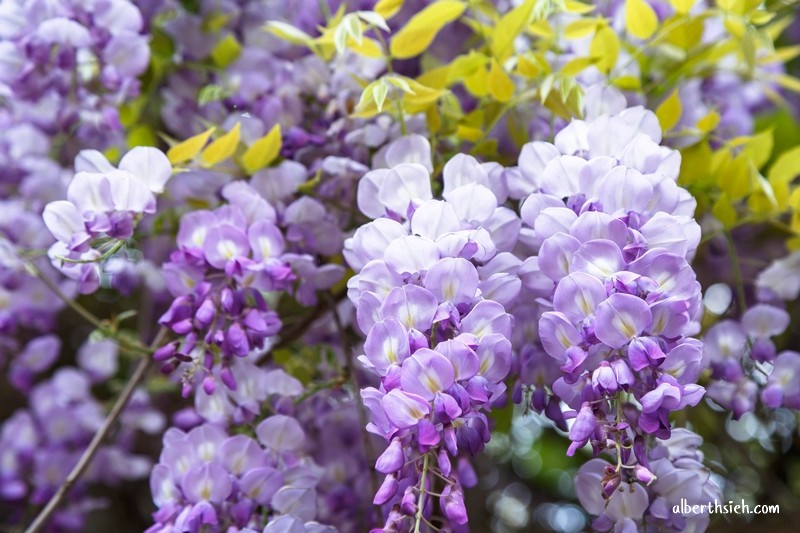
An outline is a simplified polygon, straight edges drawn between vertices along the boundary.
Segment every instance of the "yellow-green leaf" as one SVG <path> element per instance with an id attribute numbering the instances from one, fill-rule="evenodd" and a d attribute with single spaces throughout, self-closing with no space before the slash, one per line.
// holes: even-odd
<path id="1" fill-rule="evenodd" d="M 513 50 L 512 44 L 527 24 L 531 16 L 536 0 L 525 0 L 524 2 L 504 15 L 500 19 L 492 32 L 491 43 L 491 49 L 494 56 L 501 61 L 507 57 Z"/>
<path id="2" fill-rule="evenodd" d="M 617 62 L 621 46 L 618 38 L 615 32 L 609 27 L 605 25 L 598 28 L 590 45 L 590 55 L 594 57 L 598 58 L 597 67 L 601 72 L 608 73 L 613 69 Z"/>
<path id="3" fill-rule="evenodd" d="M 140 124 L 133 127 L 127 137 L 127 144 L 130 149 L 137 146 L 157 146 L 157 139 L 151 127 L 144 124 Z"/>
<path id="4" fill-rule="evenodd" d="M 786 89 L 790 90 L 794 92 L 800 92 L 800 79 L 784 74 L 775 76 L 771 78 Z"/>
<path id="5" fill-rule="evenodd" d="M 774 142 L 772 129 L 768 129 L 752 136 L 744 146 L 742 153 L 749 157 L 756 169 L 760 169 L 769 159 L 772 152 Z"/>
<path id="6" fill-rule="evenodd" d="M 358 54 L 366 57 L 375 58 L 383 57 L 383 51 L 379 44 L 374 40 L 368 37 L 362 37 L 361 42 L 357 42 L 353 38 L 349 38 L 347 42 L 347 48 Z"/>
<path id="7" fill-rule="evenodd" d="M 614 86 L 624 90 L 634 91 L 638 91 L 641 87 L 641 79 L 637 76 L 629 75 L 625 75 L 614 79 L 612 83 Z"/>
<path id="8" fill-rule="evenodd" d="M 689 13 L 689 12 L 696 2 L 696 0 L 670 0 L 671 4 L 679 14 L 685 14 Z"/>
<path id="9" fill-rule="evenodd" d="M 770 182 L 774 187 L 779 183 L 788 183 L 793 180 L 796 176 L 800 175 L 800 145 L 787 151 L 783 152 L 771 166 L 767 175 Z"/>
<path id="10" fill-rule="evenodd" d="M 752 191 L 754 187 L 753 174 L 754 176 L 754 170 L 750 161 L 748 158 L 741 155 L 727 161 L 719 170 L 717 176 L 717 183 L 720 189 L 727 194 L 727 196 L 733 200 L 741 199 Z"/>
<path id="11" fill-rule="evenodd" d="M 499 63 L 493 59 L 490 69 L 487 82 L 489 92 L 499 101 L 504 103 L 510 100 L 514 93 L 514 83 Z"/>
<path id="12" fill-rule="evenodd" d="M 572 0 L 567 0 L 564 6 L 566 11 L 570 13 L 577 14 L 585 14 L 590 12 L 594 10 L 595 6 L 587 4 Z"/>
<path id="13" fill-rule="evenodd" d="M 167 153 L 168 158 L 172 164 L 181 163 L 192 159 L 197 156 L 203 148 L 214 131 L 214 126 L 204 132 L 194 136 L 170 148 Z"/>
<path id="14" fill-rule="evenodd" d="M 561 73 L 568 76 L 573 76 L 596 63 L 599 60 L 595 57 L 578 57 L 567 62 L 561 69 Z"/>
<path id="15" fill-rule="evenodd" d="M 656 115 L 663 131 L 668 131 L 676 125 L 680 119 L 682 114 L 682 107 L 677 90 L 674 90 L 666 100 L 660 104 L 656 110 Z"/>
<path id="16" fill-rule="evenodd" d="M 402 7 L 404 0 L 379 0 L 374 7 L 374 11 L 387 20 L 393 17 Z"/>
<path id="17" fill-rule="evenodd" d="M 453 0 L 441 0 L 428 6 L 412 17 L 406 25 L 399 30 L 391 40 L 390 49 L 392 55 L 396 58 L 408 58 L 416 56 L 426 50 L 439 31 L 447 24 L 457 19 L 466 9 L 466 4 L 462 2 Z"/>
<path id="18" fill-rule="evenodd" d="M 564 36 L 568 39 L 578 39 L 594 33 L 597 28 L 599 22 L 595 19 L 577 19 L 566 26 L 564 30 Z"/>
<path id="19" fill-rule="evenodd" d="M 238 121 L 237 123 L 229 132 L 212 142 L 202 153 L 202 159 L 205 165 L 212 166 L 232 156 L 235 152 L 239 142 L 241 125 Z"/>
<path id="20" fill-rule="evenodd" d="M 278 21 L 270 21 L 265 24 L 264 29 L 282 39 L 292 44 L 308 46 L 314 41 L 313 37 L 292 25 Z"/>
<path id="21" fill-rule="evenodd" d="M 625 20 L 627 29 L 630 34 L 640 39 L 645 40 L 649 39 L 658 28 L 658 19 L 655 12 L 651 6 L 643 0 L 626 0 L 625 13 Z"/>
<path id="22" fill-rule="evenodd" d="M 738 217 L 737 213 L 730 199 L 724 194 L 722 194 L 712 207 L 712 214 L 722 223 L 725 228 L 730 228 L 734 226 Z"/>
<path id="23" fill-rule="evenodd" d="M 225 38 L 221 39 L 211 51 L 211 57 L 215 65 L 221 68 L 227 67 L 237 59 L 241 53 L 242 47 L 232 34 L 228 34 Z"/>
<path id="24" fill-rule="evenodd" d="M 267 134 L 254 142 L 244 153 L 242 157 L 242 163 L 245 169 L 251 174 L 269 165 L 278 155 L 282 146 L 282 137 L 280 124 L 276 124 Z"/>
<path id="25" fill-rule="evenodd" d="M 705 133 L 712 131 L 719 124 L 720 120 L 720 116 L 718 112 L 713 110 L 697 121 L 696 127 L 701 131 Z"/>

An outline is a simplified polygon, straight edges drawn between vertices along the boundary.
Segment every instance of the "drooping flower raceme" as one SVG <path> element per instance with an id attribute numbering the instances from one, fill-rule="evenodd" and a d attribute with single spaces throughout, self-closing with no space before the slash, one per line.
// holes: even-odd
<path id="1" fill-rule="evenodd" d="M 712 480 L 708 469 L 703 466 L 703 455 L 698 448 L 702 443 L 702 437 L 682 428 L 673 431 L 669 439 L 657 439 L 654 447 L 645 455 L 640 444 L 634 449 L 636 457 L 628 449 L 622 461 L 623 468 L 620 473 L 615 466 L 600 458 L 591 459 L 580 468 L 575 481 L 578 498 L 586 510 L 597 518 L 591 523 L 594 530 L 601 531 L 639 531 L 642 527 L 676 531 L 704 531 L 708 526 L 710 514 L 707 508 L 704 512 L 684 514 L 673 510 L 682 509 L 681 502 L 690 506 L 712 504 L 722 499 L 720 488 Z"/>
<path id="2" fill-rule="evenodd" d="M 573 410 L 564 415 L 575 419 L 569 429 L 570 456 L 589 442 L 596 452 L 610 447 L 618 455 L 633 447 L 639 460 L 639 479 L 646 485 L 653 478 L 646 466 L 643 443 L 650 434 L 666 440 L 670 435 L 669 413 L 697 403 L 705 392 L 696 382 L 702 367 L 702 343 L 689 337 L 697 331 L 701 300 L 700 287 L 688 262 L 699 243 L 700 229 L 693 219 L 694 201 L 676 182 L 680 161 L 678 152 L 658 146 L 662 136 L 654 114 L 641 108 L 611 109 L 614 114 L 601 116 L 590 122 L 574 121 L 556 136 L 554 144 L 537 142 L 524 146 L 516 175 L 535 192 L 525 198 L 520 211 L 523 225 L 519 241 L 537 254 L 520 267 L 525 288 L 548 303 L 539 320 L 538 337 L 545 352 L 556 361 L 563 373 L 548 384 L 550 392 Z M 562 425 L 561 413 L 549 408 L 546 414 Z M 533 406 L 542 409 L 545 403 L 540 397 Z M 621 466 L 615 467 L 614 476 L 621 475 Z"/>
<path id="3" fill-rule="evenodd" d="M 230 436 L 221 426 L 206 424 L 198 426 L 187 433 L 172 427 L 164 435 L 164 444 L 159 463 L 152 469 L 151 488 L 158 511 L 154 514 L 155 524 L 146 531 L 151 533 L 193 531 L 209 528 L 213 531 L 226 531 L 233 527 L 238 531 L 295 531 L 319 533 L 335 531 L 313 521 L 317 513 L 317 496 L 315 488 L 320 476 L 319 467 L 307 456 L 305 433 L 296 419 L 284 415 L 274 415 L 263 420 L 255 429 L 255 439 L 243 434 Z"/>
<path id="4" fill-rule="evenodd" d="M 504 380 L 511 367 L 511 319 L 500 302 L 514 299 L 521 285 L 517 276 L 489 267 L 503 246 L 512 247 L 519 222 L 510 210 L 497 205 L 505 200 L 504 191 L 489 189 L 487 169 L 469 156 L 460 155 L 451 160 L 444 169 L 444 201 L 432 199 L 429 171 L 422 163 L 399 162 L 389 169 L 375 169 L 363 177 L 359 185 L 359 206 L 366 215 L 382 217 L 359 228 L 345 246 L 345 258 L 359 273 L 348 282 L 350 300 L 356 305 L 359 326 L 366 335 L 361 363 L 380 379 L 380 387 L 362 389 L 362 397 L 372 416 L 367 429 L 390 442 L 374 467 L 386 476 L 373 501 L 388 510 L 385 531 L 406 530 L 430 514 L 433 504 L 427 492 L 439 493 L 439 507 L 450 524 L 466 524 L 467 517 L 462 490 L 475 482 L 468 458 L 480 451 L 489 439 L 489 424 L 485 413 L 504 396 Z M 430 160 L 427 146 L 419 145 L 417 154 L 412 149 L 404 156 L 423 163 Z M 505 236 L 499 228 L 513 232 Z"/>

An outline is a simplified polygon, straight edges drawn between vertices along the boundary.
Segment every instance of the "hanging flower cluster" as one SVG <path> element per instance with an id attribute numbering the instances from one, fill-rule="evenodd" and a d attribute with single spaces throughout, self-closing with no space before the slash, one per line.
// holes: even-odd
<path id="1" fill-rule="evenodd" d="M 492 267 L 499 248 L 509 243 L 507 237 L 496 244 L 492 232 L 520 225 L 513 212 L 498 205 L 506 193 L 488 188 L 488 170 L 468 156 L 456 156 L 444 169 L 444 201 L 432 199 L 429 174 L 430 156 L 424 139 L 412 137 L 395 141 L 407 147 L 416 143 L 417 150 L 399 152 L 412 162 L 398 162 L 387 169 L 376 169 L 365 175 L 359 185 L 359 207 L 368 216 L 384 216 L 359 228 L 346 245 L 346 256 L 351 266 L 361 271 L 349 281 L 350 299 L 356 304 L 359 327 L 367 334 L 361 364 L 381 378 L 380 388 L 364 388 L 361 395 L 372 416 L 368 429 L 391 443 L 377 461 L 376 469 L 386 476 L 373 502 L 391 507 L 384 530 L 402 530 L 434 515 L 434 505 L 429 493 L 443 482 L 438 501 L 444 519 L 454 524 L 467 523 L 462 487 L 471 486 L 475 479 L 467 458 L 479 452 L 490 438 L 486 412 L 505 395 L 505 380 L 511 365 L 510 333 L 513 320 L 500 302 L 513 299 L 521 286 L 517 277 Z M 459 459 L 457 469 L 452 466 L 451 457 Z"/>

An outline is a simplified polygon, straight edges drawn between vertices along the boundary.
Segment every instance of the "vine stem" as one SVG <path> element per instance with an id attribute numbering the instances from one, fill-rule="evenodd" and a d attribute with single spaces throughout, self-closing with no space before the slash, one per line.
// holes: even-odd
<path id="1" fill-rule="evenodd" d="M 734 278 L 734 281 L 740 314 L 744 314 L 746 310 L 745 290 L 740 262 L 731 231 L 725 231 L 724 233 L 728 247 L 731 260 L 732 273 Z"/>
<path id="2" fill-rule="evenodd" d="M 429 454 L 427 451 L 424 456 L 420 484 L 420 488 L 417 509 L 414 531 L 414 533 L 420 533 L 420 527 L 423 517 L 423 509 L 426 480 L 429 458 Z"/>
<path id="3" fill-rule="evenodd" d="M 42 530 L 69 491 L 85 472 L 96 454 L 100 446 L 107 436 L 127 405 L 135 390 L 145 377 L 154 360 L 150 357 L 144 357 L 140 361 L 108 415 L 77 463 L 70 472 L 65 480 L 50 500 L 27 529 L 24 533 L 36 533 Z M 149 347 L 153 349 L 162 343 L 168 331 L 166 327 L 162 327 Z"/>

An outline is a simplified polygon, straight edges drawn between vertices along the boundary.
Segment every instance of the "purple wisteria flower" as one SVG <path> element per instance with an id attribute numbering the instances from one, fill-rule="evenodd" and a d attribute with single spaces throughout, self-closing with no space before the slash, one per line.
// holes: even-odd
<path id="1" fill-rule="evenodd" d="M 510 338 L 513 321 L 501 302 L 513 301 L 522 284 L 497 253 L 512 248 L 520 222 L 511 210 L 498 206 L 508 196 L 503 185 L 490 188 L 487 167 L 467 155 L 455 156 L 444 168 L 444 201 L 432 199 L 429 171 L 424 163 L 430 161 L 429 146 L 413 138 L 396 140 L 407 150 L 394 160 L 393 145 L 386 151 L 395 164 L 390 168 L 372 170 L 359 182 L 358 201 L 362 213 L 379 218 L 359 228 L 345 244 L 345 257 L 358 274 L 348 281 L 349 297 L 356 306 L 358 325 L 366 335 L 361 363 L 380 378 L 380 388 L 363 388 L 362 399 L 372 415 L 367 429 L 390 442 L 374 467 L 386 476 L 373 501 L 387 511 L 384 530 L 404 529 L 429 512 L 431 504 L 426 492 L 434 488 L 433 473 L 445 483 L 438 501 L 446 519 L 457 527 L 468 521 L 462 489 L 472 484 L 467 457 L 477 454 L 489 439 L 489 424 L 485 413 L 505 396 L 505 382 L 512 364 Z M 454 469 L 451 458 L 457 460 L 460 467 Z"/>
<path id="2" fill-rule="evenodd" d="M 760 396 L 765 406 L 773 409 L 783 405 L 794 408 L 798 405 L 796 371 L 800 370 L 796 353 L 789 351 L 778 353 L 773 338 L 782 334 L 789 327 L 790 317 L 786 310 L 768 303 L 756 303 L 743 313 L 740 320 L 726 319 L 715 324 L 704 334 L 704 363 L 711 368 L 711 381 L 706 396 L 732 413 L 733 418 L 737 420 L 746 413 L 755 411 Z"/>
<path id="3" fill-rule="evenodd" d="M 164 435 L 164 444 L 159 463 L 153 468 L 150 480 L 153 496 L 158 509 L 153 516 L 156 523 L 146 531 L 158 532 L 198 531 L 205 527 L 213 531 L 225 531 L 232 527 L 241 531 L 286 531 L 285 527 L 290 531 L 331 531 L 314 522 L 317 511 L 316 486 L 320 478 L 320 469 L 307 454 L 306 434 L 296 419 L 283 415 L 273 415 L 261 421 L 255 429 L 255 438 L 242 434 L 230 436 L 222 426 L 203 424 L 187 432 L 171 427 Z"/>
<path id="4" fill-rule="evenodd" d="M 98 242 L 110 250 L 118 249 L 118 244 L 130 239 L 141 217 L 155 212 L 156 202 L 155 194 L 161 193 L 172 174 L 172 167 L 166 156 L 158 149 L 147 147 L 137 147 L 128 152 L 121 160 L 118 168 L 113 167 L 102 154 L 94 150 L 82 151 L 75 160 L 76 173 L 67 189 L 67 199 L 50 202 L 45 206 L 42 216 L 45 224 L 57 241 L 47 250 L 53 266 L 69 278 L 77 281 L 80 293 L 90 293 L 97 289 L 100 281 L 100 263 L 104 257 L 95 247 Z"/>
<path id="5" fill-rule="evenodd" d="M 60 487 L 103 422 L 106 413 L 101 403 L 92 395 L 90 378 L 77 367 L 61 367 L 49 379 L 30 387 L 29 374 L 17 369 L 17 386 L 24 385 L 23 390 L 29 394 L 29 407 L 17 410 L 0 426 L 0 501 L 7 512 L 5 523 L 15 524 L 23 518 L 27 504 L 44 505 Z M 53 516 L 52 526 L 67 531 L 83 531 L 86 510 L 107 504 L 103 499 L 92 496 L 86 488 L 96 485 L 114 485 L 121 481 L 146 478 L 152 465 L 149 458 L 132 452 L 137 429 L 153 435 L 163 429 L 164 417 L 150 405 L 149 396 L 142 389 L 135 393 L 114 443 L 102 445 L 88 470 L 69 494 L 66 505 Z M 22 358 L 15 362 L 16 367 L 31 371 L 32 366 L 38 368 L 51 362 L 61 343 L 53 336 L 45 336 L 30 342 Z"/>

